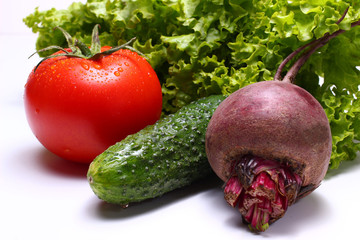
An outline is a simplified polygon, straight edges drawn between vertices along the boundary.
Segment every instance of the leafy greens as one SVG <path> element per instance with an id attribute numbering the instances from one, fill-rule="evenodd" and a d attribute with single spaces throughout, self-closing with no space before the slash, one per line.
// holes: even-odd
<path id="1" fill-rule="evenodd" d="M 360 2 L 353 0 L 340 1 L 336 0 L 148 0 L 89 0 L 85 3 L 74 3 L 64 10 L 51 9 L 46 11 L 39 11 L 37 7 L 34 12 L 23 20 L 32 31 L 39 34 L 35 48 L 40 49 L 52 45 L 66 46 L 66 41 L 54 27 L 59 26 L 65 29 L 71 34 L 87 44 L 91 42 L 91 32 L 95 24 L 101 24 L 100 38 L 102 45 L 117 46 L 136 36 L 134 47 L 145 54 L 158 75 L 163 87 L 163 113 L 173 113 L 183 106 L 198 98 L 214 94 L 228 95 L 242 87 L 258 81 L 271 80 L 282 60 L 294 50 L 310 41 L 340 29 L 350 30 L 332 40 L 313 55 L 303 67 L 298 75 L 296 83 L 314 95 L 324 107 L 330 122 L 333 136 L 333 150 L 330 167 L 336 169 L 343 160 L 353 160 L 360 149 L 360 105 L 359 100 L 360 70 L 356 67 L 360 65 L 360 27 L 350 28 L 351 23 L 360 18 Z M 339 24 L 336 23 L 347 7 L 350 7 L 345 19 Z"/>

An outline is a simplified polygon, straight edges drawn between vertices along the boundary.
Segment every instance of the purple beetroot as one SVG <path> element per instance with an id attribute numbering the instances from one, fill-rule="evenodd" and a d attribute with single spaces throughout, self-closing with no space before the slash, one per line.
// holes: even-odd
<path id="1" fill-rule="evenodd" d="M 257 231 L 265 231 L 269 225 L 283 216 L 289 206 L 299 199 L 310 193 L 318 187 L 326 174 L 329 164 L 332 148 L 332 140 L 329 122 L 325 113 L 319 102 L 308 92 L 292 83 L 299 69 L 309 56 L 328 41 L 344 31 L 340 30 L 332 34 L 327 34 L 323 37 L 299 49 L 283 61 L 273 81 L 259 82 L 245 87 L 233 93 L 219 105 L 209 123 L 206 134 L 206 151 L 209 162 L 214 171 L 225 183 L 224 193 L 226 201 L 233 207 L 238 207 L 244 221 L 249 224 L 250 229 Z M 288 61 L 305 48 L 310 48 L 298 60 L 288 72 L 284 79 L 280 79 L 281 70 Z M 360 22 L 355 22 L 352 26 L 360 25 Z"/>
<path id="2" fill-rule="evenodd" d="M 296 199 L 307 194 L 316 188 L 324 177 L 328 168 L 332 146 L 329 122 L 321 105 L 305 90 L 291 83 L 276 81 L 270 81 L 253 84 L 239 90 L 223 101 L 215 112 L 208 126 L 206 137 L 207 156 L 214 171 L 226 184 L 224 192 L 225 198 L 230 205 L 238 207 L 245 221 L 249 223 L 254 230 L 264 231 L 270 223 L 282 217 L 287 209 Z"/>

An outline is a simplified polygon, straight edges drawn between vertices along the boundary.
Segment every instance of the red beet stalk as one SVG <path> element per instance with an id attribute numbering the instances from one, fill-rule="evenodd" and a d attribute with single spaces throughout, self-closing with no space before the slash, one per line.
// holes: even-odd
<path id="1" fill-rule="evenodd" d="M 249 223 L 249 227 L 254 231 L 265 231 L 271 223 L 282 217 L 285 213 L 288 206 L 292 204 L 296 199 L 302 183 L 300 177 L 295 174 L 286 166 L 281 166 L 278 162 L 247 155 L 237 162 L 233 169 L 234 173 L 227 182 L 224 191 L 226 201 L 233 207 L 237 207 L 242 215 L 244 222 Z"/>

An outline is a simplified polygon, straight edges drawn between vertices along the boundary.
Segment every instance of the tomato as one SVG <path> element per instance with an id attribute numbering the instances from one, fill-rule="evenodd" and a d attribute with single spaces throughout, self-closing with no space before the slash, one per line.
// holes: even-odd
<path id="1" fill-rule="evenodd" d="M 113 53 L 99 56 L 93 59 L 85 59 L 76 57 L 60 56 L 44 60 L 29 76 L 25 86 L 24 99 L 26 115 L 31 129 L 43 146 L 55 154 L 65 159 L 85 163 L 89 163 L 99 154 L 118 141 L 150 124 L 154 124 L 160 117 L 162 109 L 162 95 L 160 83 L 155 72 L 147 61 L 137 53 L 126 49 L 121 49 Z M 101 47 L 101 52 L 109 49 L 111 47 Z"/>

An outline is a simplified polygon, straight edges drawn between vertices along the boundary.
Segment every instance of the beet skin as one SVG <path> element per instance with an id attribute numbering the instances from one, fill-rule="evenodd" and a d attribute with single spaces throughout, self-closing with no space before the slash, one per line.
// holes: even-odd
<path id="1" fill-rule="evenodd" d="M 217 175 L 226 183 L 231 175 L 232 162 L 247 154 L 277 161 L 287 166 L 302 179 L 302 185 L 298 198 L 306 195 L 315 189 L 323 179 L 328 169 L 332 147 L 330 127 L 326 114 L 317 100 L 305 90 L 291 83 L 279 81 L 268 81 L 253 84 L 238 90 L 222 102 L 215 112 L 208 126 L 206 137 L 206 151 L 211 166 Z"/>

